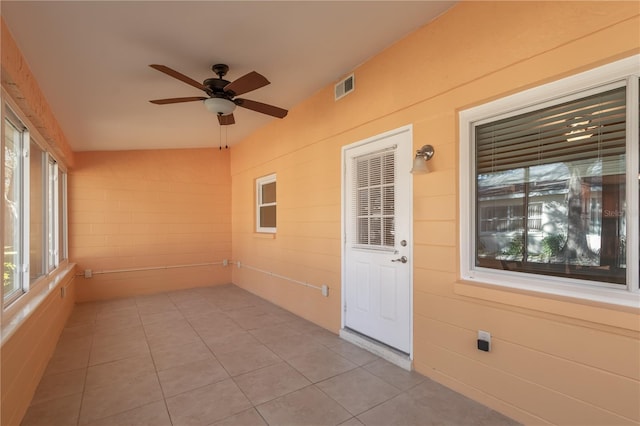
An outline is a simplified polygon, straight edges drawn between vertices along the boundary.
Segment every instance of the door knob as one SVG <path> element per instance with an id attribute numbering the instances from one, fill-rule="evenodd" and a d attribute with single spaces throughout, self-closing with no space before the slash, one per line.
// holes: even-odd
<path id="1" fill-rule="evenodd" d="M 406 256 L 401 256 L 401 257 L 397 259 L 391 260 L 391 262 L 396 262 L 407 263 L 408 260 Z"/>

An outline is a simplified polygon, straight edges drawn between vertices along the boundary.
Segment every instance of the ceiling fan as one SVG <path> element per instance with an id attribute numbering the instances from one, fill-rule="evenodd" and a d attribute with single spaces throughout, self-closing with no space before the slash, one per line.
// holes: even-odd
<path id="1" fill-rule="evenodd" d="M 204 101 L 205 106 L 208 110 L 217 114 L 220 125 L 230 125 L 235 123 L 233 112 L 236 106 L 238 106 L 278 118 L 284 118 L 289 111 L 278 107 L 256 101 L 235 97 L 265 86 L 271 83 L 264 76 L 254 71 L 248 73 L 232 82 L 223 79 L 230 68 L 225 64 L 212 65 L 212 69 L 219 78 L 209 78 L 200 83 L 181 73 L 163 65 L 153 64 L 149 66 L 155 69 L 205 92 L 209 97 L 198 96 L 150 100 L 151 103 L 160 105 L 196 101 Z"/>

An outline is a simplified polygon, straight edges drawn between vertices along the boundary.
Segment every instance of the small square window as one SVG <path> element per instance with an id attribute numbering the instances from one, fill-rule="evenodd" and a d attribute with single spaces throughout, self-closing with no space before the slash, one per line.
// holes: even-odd
<path id="1" fill-rule="evenodd" d="M 256 231 L 264 233 L 276 233 L 276 213 L 277 209 L 276 196 L 276 174 L 266 176 L 256 179 L 256 193 L 257 197 L 256 212 Z"/>

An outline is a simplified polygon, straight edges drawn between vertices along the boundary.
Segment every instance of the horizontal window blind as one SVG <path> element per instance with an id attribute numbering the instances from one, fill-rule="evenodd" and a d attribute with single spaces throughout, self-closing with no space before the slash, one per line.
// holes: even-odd
<path id="1" fill-rule="evenodd" d="M 393 247 L 395 243 L 395 186 L 395 152 L 392 148 L 360 157 L 354 158 L 354 176 L 353 201 L 355 226 L 356 244 L 360 246 L 379 247 Z"/>
<path id="2" fill-rule="evenodd" d="M 624 158 L 626 129 L 626 89 L 622 87 L 539 110 L 476 126 L 476 174 L 485 174 L 558 162 L 583 162 L 589 159 L 602 159 L 602 168 L 599 172 L 603 174 L 613 174 L 624 173 L 624 161 L 619 161 Z"/>

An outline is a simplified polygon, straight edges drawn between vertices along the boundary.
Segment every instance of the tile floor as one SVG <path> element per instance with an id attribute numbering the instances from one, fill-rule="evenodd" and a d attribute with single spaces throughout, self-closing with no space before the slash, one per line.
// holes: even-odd
<path id="1" fill-rule="evenodd" d="M 75 307 L 23 421 L 22 426 L 103 425 L 181 425 L 384 425 L 511 425 L 515 422 L 414 372 L 407 372 L 319 327 L 233 285 L 195 289 L 98 303 L 79 304 Z"/>

